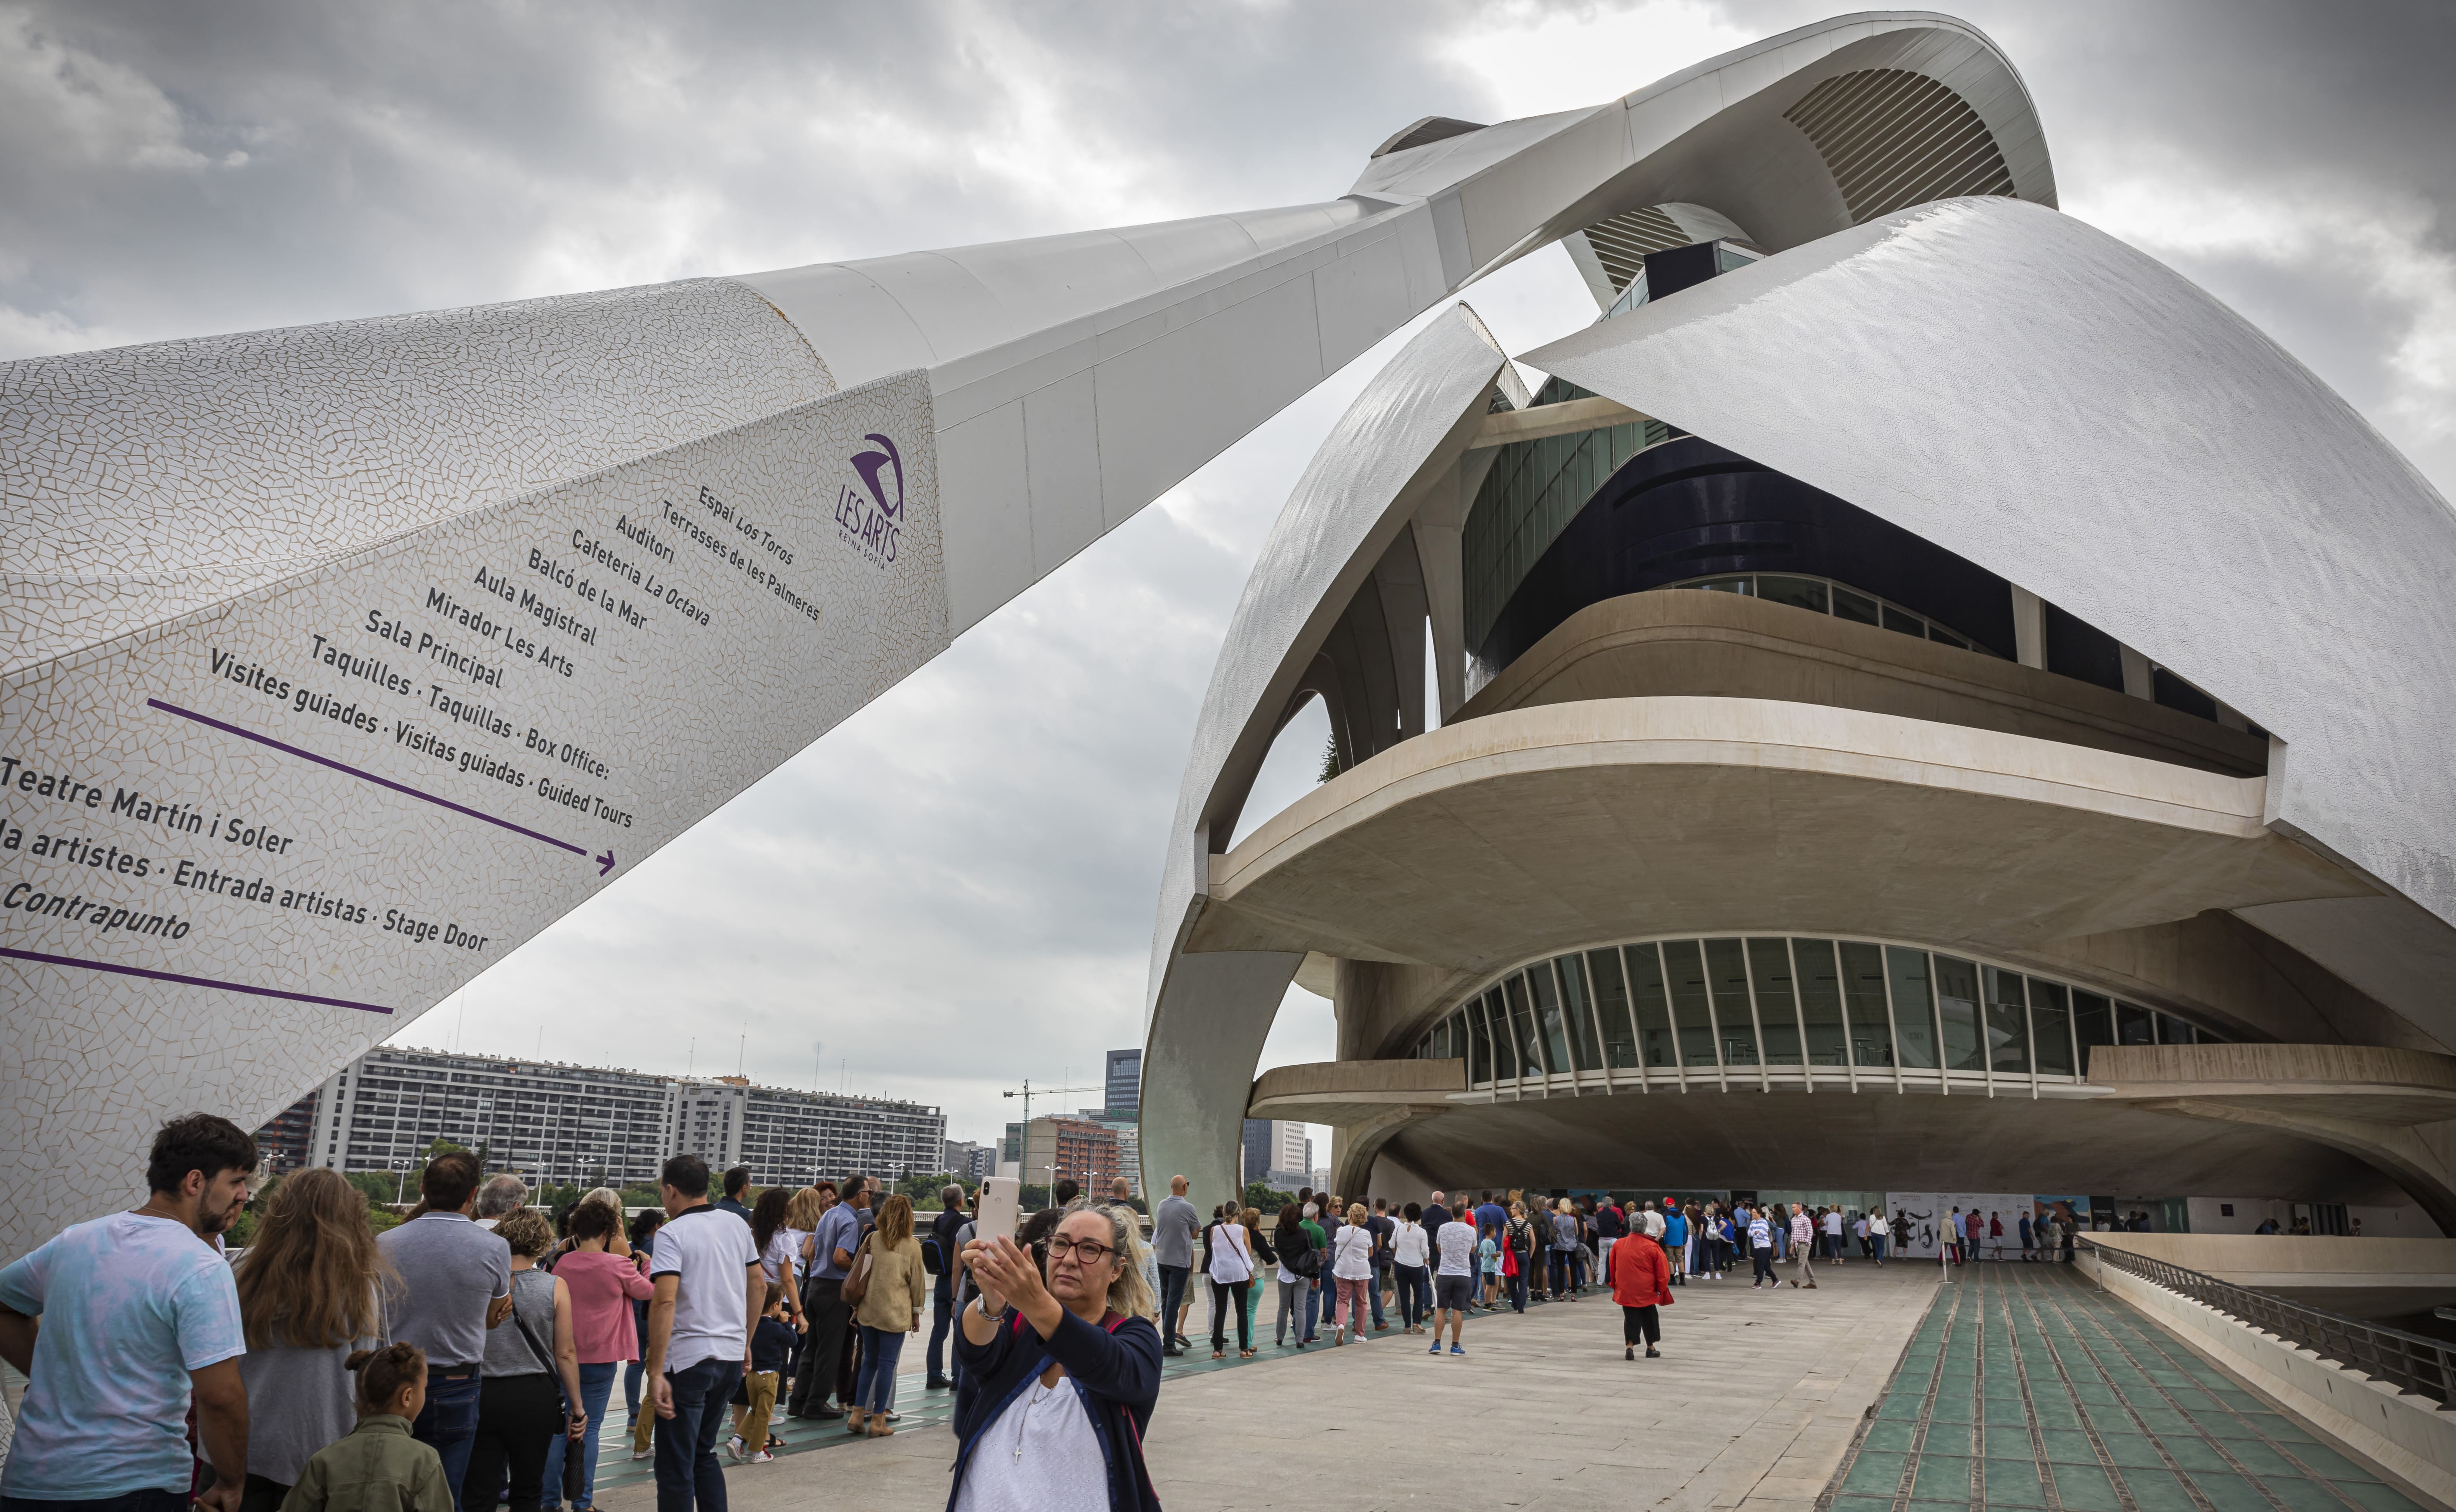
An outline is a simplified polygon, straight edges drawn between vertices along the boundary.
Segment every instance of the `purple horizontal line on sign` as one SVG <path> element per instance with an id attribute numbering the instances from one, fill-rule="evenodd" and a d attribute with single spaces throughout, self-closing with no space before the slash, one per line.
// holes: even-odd
<path id="1" fill-rule="evenodd" d="M 395 1011 L 383 1006 L 124 966 L 1 947 L 0 956 L 39 963 L 84 969 L 172 983 L 390 1015 Z"/>
<path id="2" fill-rule="evenodd" d="M 148 705 L 331 768 L 584 857 L 588 856 L 584 847 L 559 840 L 501 819 L 257 733 L 149 697 Z"/>

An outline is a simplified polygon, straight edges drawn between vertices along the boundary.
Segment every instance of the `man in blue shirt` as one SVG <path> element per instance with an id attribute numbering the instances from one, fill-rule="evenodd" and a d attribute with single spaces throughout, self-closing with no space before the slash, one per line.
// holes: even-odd
<path id="1" fill-rule="evenodd" d="M 1507 1212 L 1494 1200 L 1494 1194 L 1487 1190 L 1481 1193 L 1479 1203 L 1475 1210 L 1475 1220 L 1481 1236 L 1494 1236 L 1506 1226 Z"/>
<path id="2" fill-rule="evenodd" d="M 788 1406 L 788 1416 L 803 1419 L 839 1419 L 844 1411 L 825 1406 L 827 1393 L 837 1384 L 851 1309 L 841 1300 L 841 1291 L 863 1230 L 862 1216 L 869 1204 L 868 1177 L 857 1174 L 843 1178 L 841 1202 L 822 1216 L 814 1234 L 812 1277 L 806 1303 L 811 1325 Z"/>
<path id="3" fill-rule="evenodd" d="M 0 1272 L 0 1356 L 30 1378 L 6 1466 L 0 1470 L 0 1499 L 64 1509 L 81 1503 L 113 1512 L 185 1512 L 193 1469 L 185 1423 L 193 1400 L 202 1453 L 214 1468 L 214 1483 L 196 1498 L 201 1512 L 236 1512 L 246 1483 L 247 1402 L 236 1360 L 246 1352 L 234 1278 L 217 1242 L 248 1200 L 258 1154 L 253 1138 L 225 1119 L 195 1113 L 170 1122 L 155 1136 L 149 1161 L 150 1196 L 142 1207 L 72 1226 Z"/>
<path id="4" fill-rule="evenodd" d="M 1688 1235 L 1688 1224 L 1682 1209 L 1672 1205 L 1664 1216 L 1665 1230 L 1662 1240 L 1669 1263 L 1670 1284 L 1685 1285 L 1687 1278 L 1687 1250 Z"/>

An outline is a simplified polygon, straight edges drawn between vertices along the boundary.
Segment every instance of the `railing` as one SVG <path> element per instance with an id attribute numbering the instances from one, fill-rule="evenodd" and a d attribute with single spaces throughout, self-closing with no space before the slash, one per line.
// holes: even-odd
<path id="1" fill-rule="evenodd" d="M 2099 1261 L 2202 1303 L 2370 1378 L 2437 1401 L 2443 1409 L 2456 1405 L 2456 1345 L 2336 1315 L 2110 1245 L 2096 1243 L 2086 1235 L 2076 1236 Z"/>

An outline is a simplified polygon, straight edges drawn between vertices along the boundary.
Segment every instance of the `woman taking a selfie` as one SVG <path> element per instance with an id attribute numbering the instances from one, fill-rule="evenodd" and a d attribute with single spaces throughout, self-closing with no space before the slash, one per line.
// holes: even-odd
<path id="1" fill-rule="evenodd" d="M 1141 1441 L 1158 1393 L 1162 1345 L 1141 1268 L 1139 1230 L 1126 1212 L 1077 1202 L 1049 1238 L 1046 1275 L 1011 1237 L 971 1240 L 961 1253 L 982 1291 L 963 1311 L 957 1351 L 962 1373 L 953 1425 L 960 1441 L 951 1512 L 1025 1512 L 1106 1505 L 1113 1512 L 1157 1512 L 1158 1502 L 1143 1462 Z"/>

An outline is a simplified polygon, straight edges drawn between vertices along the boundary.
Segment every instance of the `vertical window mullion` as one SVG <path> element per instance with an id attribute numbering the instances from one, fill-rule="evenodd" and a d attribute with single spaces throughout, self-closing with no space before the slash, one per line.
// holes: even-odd
<path id="1" fill-rule="evenodd" d="M 1785 936 L 1783 942 L 1786 958 L 1790 961 L 1794 1011 L 1799 1038 L 1802 1075 L 1804 1088 L 1810 1093 L 1813 1093 L 1813 1052 L 1807 1033 L 1804 1012 L 1805 995 L 1803 980 L 1797 957 L 1790 937 Z"/>
<path id="2" fill-rule="evenodd" d="M 1769 1053 L 1765 1036 L 1750 952 L 1748 948 L 1748 936 L 1742 935 L 1736 939 L 1750 1003 L 1750 1017 L 1755 1040 L 1755 1055 L 1761 1093 L 1770 1093 Z"/>
<path id="3" fill-rule="evenodd" d="M 1880 966 L 1880 980 L 1885 993 L 1889 1033 L 1892 1043 L 1893 1076 L 1897 1095 L 1904 1093 L 1902 1074 L 1902 1053 L 1893 985 L 1891 964 L 1884 954 L 1884 949 L 1880 944 L 1877 948 Z"/>

